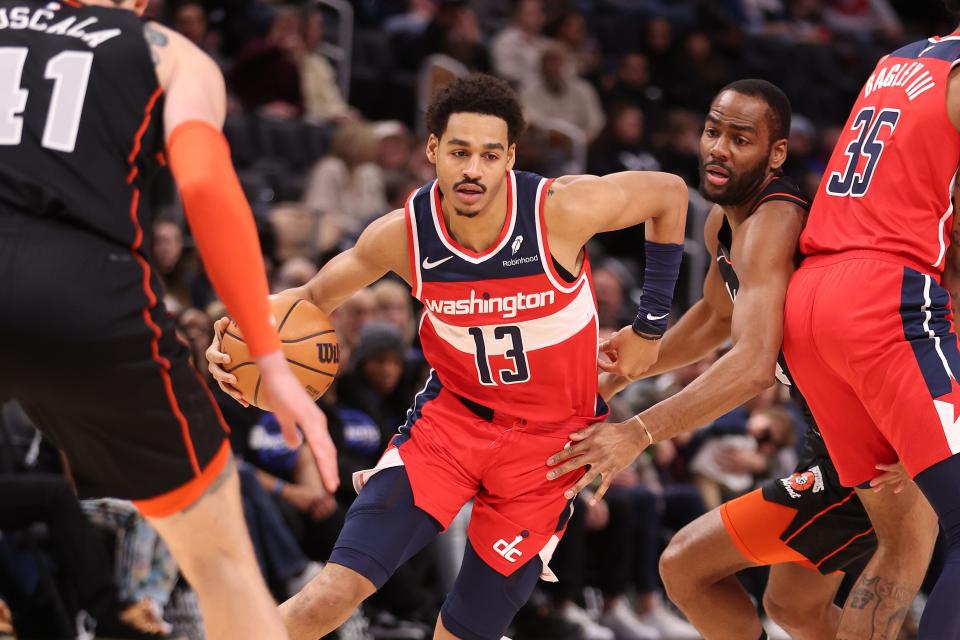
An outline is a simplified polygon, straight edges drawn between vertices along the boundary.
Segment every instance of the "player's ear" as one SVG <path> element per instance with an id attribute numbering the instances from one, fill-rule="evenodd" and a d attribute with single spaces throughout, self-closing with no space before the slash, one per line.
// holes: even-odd
<path id="1" fill-rule="evenodd" d="M 512 170 L 514 166 L 516 157 L 516 143 L 513 143 L 508 147 L 506 155 L 507 157 L 507 171 Z"/>
<path id="2" fill-rule="evenodd" d="M 431 164 L 436 165 L 438 152 L 439 140 L 435 134 L 431 133 L 428 138 L 425 151 L 427 157 Z"/>
<path id="3" fill-rule="evenodd" d="M 146 10 L 149 4 L 149 0 L 134 0 L 133 5 L 133 10 L 138 16 L 142 16 Z"/>
<path id="4" fill-rule="evenodd" d="M 769 158 L 769 164 L 771 169 L 776 170 L 780 168 L 786 160 L 788 140 L 785 138 L 776 141 L 772 146 Z"/>

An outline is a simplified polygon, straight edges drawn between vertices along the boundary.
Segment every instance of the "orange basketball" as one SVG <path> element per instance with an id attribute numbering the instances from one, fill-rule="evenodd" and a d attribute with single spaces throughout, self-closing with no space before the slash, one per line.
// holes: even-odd
<path id="1" fill-rule="evenodd" d="M 270 300 L 285 358 L 293 371 L 311 397 L 316 400 L 328 389 L 338 371 L 340 355 L 338 339 L 332 324 L 324 312 L 306 300 L 290 296 L 275 297 Z M 230 356 L 230 363 L 223 368 L 237 378 L 236 386 L 241 392 L 246 401 L 265 410 L 271 410 L 261 392 L 261 376 L 236 323 L 232 319 L 222 338 L 220 350 Z"/>

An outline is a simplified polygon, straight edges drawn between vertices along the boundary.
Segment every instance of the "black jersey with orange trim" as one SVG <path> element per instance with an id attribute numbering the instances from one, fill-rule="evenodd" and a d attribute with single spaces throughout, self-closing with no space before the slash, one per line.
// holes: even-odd
<path id="1" fill-rule="evenodd" d="M 125 247 L 133 245 L 139 232 L 128 212 L 134 187 L 142 189 L 158 165 L 157 154 L 164 149 L 162 118 L 162 94 L 140 18 L 130 10 L 29 0 L 0 0 L 0 67 L 6 70 L 14 92 L 11 108 L 0 120 L 0 215 L 15 213 L 71 224 Z"/>
<path id="2" fill-rule="evenodd" d="M 131 11 L 106 7 L 27 0 L 0 0 L 0 68 L 5 70 L 14 93 L 0 121 L 0 234 L 40 239 L 41 229 L 58 228 L 57 237 L 71 236 L 70 244 L 88 248 L 85 258 L 79 255 L 71 262 L 62 259 L 59 271 L 40 263 L 61 250 L 51 243 L 39 260 L 26 260 L 26 245 L 21 255 L 0 261 L 0 279 L 12 308 L 0 303 L 0 310 L 15 313 L 0 328 L 19 321 L 29 330 L 43 310 L 63 315 L 64 305 L 46 304 L 37 289 L 72 276 L 86 281 L 74 293 L 65 282 L 53 291 L 66 303 L 77 301 L 58 328 L 93 338 L 147 331 L 140 314 L 146 297 L 151 302 L 162 295 L 162 286 L 152 270 L 142 268 L 149 263 L 152 216 L 141 204 L 143 192 L 158 169 L 164 145 L 162 117 L 163 96 L 140 19 Z M 74 314 L 83 297 L 87 296 L 87 306 L 103 305 L 101 319 Z M 47 268 L 49 279 L 34 276 Z"/>
<path id="3" fill-rule="evenodd" d="M 806 427 L 806 447 L 810 456 L 817 457 L 827 457 L 827 452 L 822 437 L 806 402 L 793 382 L 783 354 L 778 355 L 777 379 L 789 388 L 791 396 L 804 416 Z M 756 197 L 750 211 L 751 215 L 765 203 L 780 201 L 792 203 L 809 212 L 811 202 L 791 179 L 776 175 Z M 740 286 L 738 277 L 732 265 L 732 257 L 733 231 L 725 215 L 718 233 L 717 251 L 715 258 L 718 263 L 720 274 L 734 303 Z"/>

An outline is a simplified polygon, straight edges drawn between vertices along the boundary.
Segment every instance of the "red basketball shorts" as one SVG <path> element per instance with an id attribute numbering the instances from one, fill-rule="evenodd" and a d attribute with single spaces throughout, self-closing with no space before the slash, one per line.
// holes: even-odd
<path id="1" fill-rule="evenodd" d="M 407 425 L 393 441 L 375 469 L 355 477 L 355 484 L 361 484 L 379 469 L 400 465 L 405 467 L 413 492 L 415 506 L 429 513 L 445 530 L 467 501 L 475 499 L 467 535 L 478 555 L 491 567 L 503 575 L 510 575 L 530 559 L 539 555 L 543 561 L 545 579 L 555 579 L 546 566 L 565 529 L 573 505 L 562 494 L 583 475 L 580 469 L 554 481 L 547 480 L 547 458 L 567 445 L 569 434 L 604 418 L 575 418 L 561 425 L 535 424 L 497 414 L 491 421 L 480 417 L 455 395 L 438 384 L 434 375 L 409 413 Z"/>
<path id="2" fill-rule="evenodd" d="M 880 474 L 875 464 L 901 461 L 911 477 L 960 451 L 960 387 L 956 380 L 960 360 L 947 293 L 932 276 L 904 265 L 896 257 L 878 252 L 860 251 L 808 258 L 792 278 L 786 298 L 783 351 L 796 384 L 808 402 L 844 485 L 856 487 Z"/>

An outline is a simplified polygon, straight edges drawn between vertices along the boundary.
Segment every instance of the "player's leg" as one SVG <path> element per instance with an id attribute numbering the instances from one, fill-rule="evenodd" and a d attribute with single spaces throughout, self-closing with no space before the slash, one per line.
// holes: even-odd
<path id="1" fill-rule="evenodd" d="M 801 296 L 791 299 L 796 283 L 792 281 L 786 309 L 784 354 L 823 433 L 842 482 L 847 486 L 860 486 L 882 473 L 875 466 L 900 461 L 912 476 L 950 455 L 948 428 L 943 418 L 949 410 L 949 428 L 953 428 L 955 371 L 960 371 L 960 355 L 948 316 L 948 295 L 930 276 L 899 266 L 870 260 L 852 260 L 821 269 L 798 271 Z M 838 638 L 880 638 L 895 635 L 927 569 L 937 528 L 929 505 L 912 484 L 905 492 L 857 490 L 875 528 L 879 547 L 847 600 Z M 838 323 L 847 330 L 837 332 Z"/>
<path id="2" fill-rule="evenodd" d="M 281 612 L 292 640 L 314 640 L 336 629 L 349 617 L 360 603 L 383 585 L 398 567 L 426 546 L 444 528 L 437 520 L 414 504 L 413 490 L 405 467 L 397 466 L 381 470 L 370 478 L 347 513 L 345 523 L 327 565 L 297 594 L 281 605 Z"/>
<path id="3" fill-rule="evenodd" d="M 763 631 L 755 606 L 735 576 L 738 571 L 760 564 L 754 559 L 749 558 L 732 539 L 726 528 L 718 508 L 707 513 L 685 527 L 674 536 L 660 559 L 660 571 L 668 597 L 680 608 L 694 627 L 708 640 L 758 640 Z"/>
<path id="4" fill-rule="evenodd" d="M 833 603 L 843 576 L 841 572 L 825 575 L 816 570 L 794 563 L 785 563 L 772 566 L 763 599 L 764 608 L 768 616 L 788 633 L 793 640 L 819 640 L 835 637 L 840 623 L 841 609 Z"/>
<path id="5" fill-rule="evenodd" d="M 931 594 L 921 620 L 919 636 L 921 640 L 932 640 L 938 638 L 960 638 L 960 609 L 957 605 L 956 595 L 960 589 L 960 455 L 953 456 L 927 469 L 916 476 L 916 481 L 937 513 L 947 542 L 947 549 L 943 569 Z"/>
<path id="6" fill-rule="evenodd" d="M 904 491 L 895 495 L 890 489 L 876 494 L 872 489 L 858 489 L 857 493 L 865 507 L 875 528 L 878 541 L 877 550 L 855 584 L 845 604 L 839 630 L 836 637 L 840 640 L 878 639 L 895 637 L 924 578 L 937 536 L 937 516 L 915 484 L 909 483 Z"/>
<path id="7" fill-rule="evenodd" d="M 150 524 L 155 527 L 170 549 L 180 568 L 198 595 L 208 639 L 239 639 L 287 638 L 287 636 L 275 604 L 267 589 L 259 570 L 243 519 L 237 474 L 232 461 L 218 476 L 199 500 L 174 515 L 159 518 L 148 517 Z"/>

